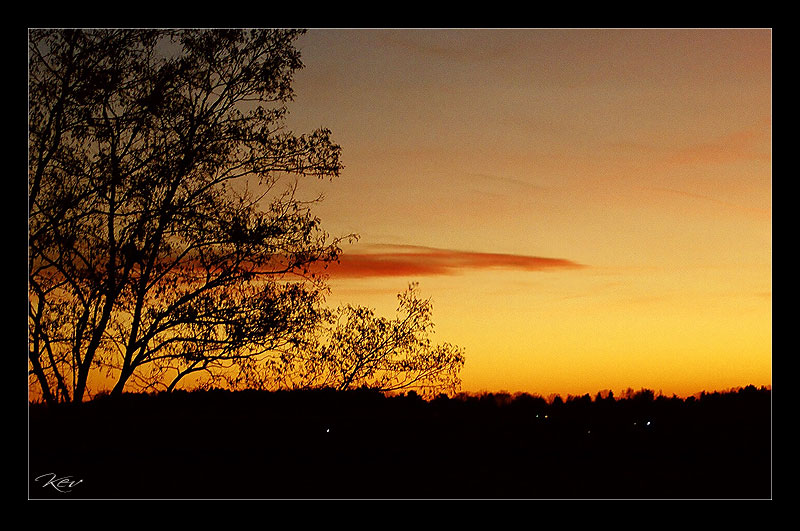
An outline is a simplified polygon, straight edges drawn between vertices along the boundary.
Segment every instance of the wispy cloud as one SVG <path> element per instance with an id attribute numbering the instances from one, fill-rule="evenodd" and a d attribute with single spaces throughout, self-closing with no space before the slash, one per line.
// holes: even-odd
<path id="1" fill-rule="evenodd" d="M 406 245 L 367 245 L 362 252 L 344 252 L 340 257 L 340 264 L 331 264 L 328 270 L 334 278 L 398 277 L 452 275 L 472 270 L 501 269 L 528 271 L 538 271 L 582 268 L 586 266 L 565 259 L 540 257 L 523 255 L 464 251 Z"/>
<path id="2" fill-rule="evenodd" d="M 495 61 L 513 58 L 519 50 L 519 46 L 516 41 L 520 35 L 508 31 L 501 34 L 495 31 L 465 30 L 456 29 L 443 32 L 438 30 L 424 30 L 409 31 L 383 31 L 378 34 L 380 41 L 387 45 L 393 46 L 416 57 L 426 57 L 451 61 L 470 63 L 482 61 Z"/>
<path id="3" fill-rule="evenodd" d="M 747 127 L 714 138 L 698 139 L 691 143 L 680 147 L 649 142 L 611 140 L 607 145 L 613 154 L 647 158 L 660 164 L 679 165 L 704 164 L 722 164 L 743 161 L 771 162 L 771 117 L 766 117 Z"/>
<path id="4" fill-rule="evenodd" d="M 704 163 L 725 163 L 743 160 L 755 160 L 769 163 L 771 155 L 767 150 L 771 132 L 771 119 L 763 119 L 749 128 L 740 130 L 707 142 L 702 142 L 676 150 L 667 158 L 668 162 L 679 164 Z"/>
<path id="5" fill-rule="evenodd" d="M 521 179 L 497 175 L 493 175 L 482 173 L 467 173 L 468 176 L 482 180 L 505 185 L 511 185 L 517 188 L 526 189 L 541 192 L 545 192 L 552 191 L 552 187 L 546 187 L 526 181 Z"/>
<path id="6" fill-rule="evenodd" d="M 640 189 L 657 192 L 673 194 L 709 202 L 731 209 L 750 214 L 761 216 L 771 216 L 771 209 L 757 208 L 740 205 L 724 201 L 705 195 L 688 192 L 680 190 L 662 187 L 643 187 Z"/>

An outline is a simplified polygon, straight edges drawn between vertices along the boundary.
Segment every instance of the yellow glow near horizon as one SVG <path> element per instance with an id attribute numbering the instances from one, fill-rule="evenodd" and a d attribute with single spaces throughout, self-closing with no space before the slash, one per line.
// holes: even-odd
<path id="1" fill-rule="evenodd" d="M 299 73 L 292 122 L 299 128 L 325 123 L 342 145 L 345 170 L 340 180 L 321 187 L 327 196 L 318 213 L 331 233 L 361 233 L 361 243 L 345 249 L 356 254 L 372 244 L 397 244 L 482 253 L 498 253 L 563 260 L 586 266 L 578 269 L 526 270 L 468 267 L 439 274 L 335 280 L 331 299 L 393 311 L 394 296 L 410 281 L 419 281 L 422 294 L 433 297 L 437 339 L 466 347 L 467 362 L 462 374 L 464 390 L 573 394 L 644 387 L 682 395 L 772 382 L 771 37 L 771 30 L 519 30 L 315 30 L 300 41 L 306 69 Z"/>
<path id="2" fill-rule="evenodd" d="M 498 391 L 580 395 L 610 389 L 619 394 L 623 389 L 645 387 L 671 395 L 688 396 L 703 390 L 724 390 L 749 384 L 768 385 L 771 381 L 771 294 L 754 290 L 741 293 L 730 286 L 709 286 L 704 283 L 709 274 L 700 272 L 695 287 L 687 286 L 686 273 L 674 274 L 647 270 L 634 273 L 627 271 L 599 274 L 590 269 L 579 271 L 530 273 L 504 272 L 472 272 L 459 276 L 420 278 L 422 294 L 434 298 L 435 341 L 455 343 L 466 348 L 467 362 L 462 374 L 464 392 Z M 392 315 L 394 299 L 386 286 L 390 280 L 361 281 L 358 289 L 351 288 L 353 281 L 334 283 L 333 294 L 344 300 L 370 301 L 381 313 Z M 744 275 L 728 272 L 731 280 Z M 671 290 L 665 285 L 669 281 L 676 282 Z M 717 271 L 712 276 L 725 277 Z"/>

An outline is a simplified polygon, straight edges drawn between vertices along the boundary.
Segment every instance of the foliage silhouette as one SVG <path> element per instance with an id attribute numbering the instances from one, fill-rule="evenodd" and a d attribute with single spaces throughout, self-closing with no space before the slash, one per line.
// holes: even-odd
<path id="1" fill-rule="evenodd" d="M 294 72 L 303 66 L 293 41 L 303 32 L 292 30 L 30 30 L 29 35 L 29 361 L 31 388 L 48 403 L 83 401 L 90 378 L 111 378 L 114 395 L 126 390 L 171 389 L 190 374 L 200 378 L 198 385 L 216 385 L 232 373 L 232 386 L 247 381 L 255 358 L 290 345 L 320 318 L 324 279 L 310 271 L 312 265 L 337 260 L 341 238 L 330 239 L 310 209 L 317 200 L 301 200 L 296 193 L 298 177 L 334 178 L 341 172 L 340 151 L 325 128 L 298 137 L 282 128 Z"/>
<path id="2" fill-rule="evenodd" d="M 684 399 L 659 395 L 645 401 L 629 398 L 590 400 L 580 397 L 555 404 L 535 395 L 502 393 L 439 395 L 427 401 L 415 393 L 386 395 L 371 389 L 283 391 L 204 391 L 108 396 L 92 400 L 79 409 L 31 407 L 30 496 L 54 498 L 437 498 L 758 499 L 771 498 L 771 390 L 748 388 Z M 32 479 L 51 472 L 83 480 L 68 496 L 49 489 Z M 118 467 L 119 455 L 126 455 L 126 466 Z"/>
<path id="3" fill-rule="evenodd" d="M 418 284 L 412 282 L 407 290 L 398 294 L 397 318 L 391 320 L 377 316 L 372 309 L 358 306 L 346 305 L 329 314 L 326 327 L 319 328 L 317 335 L 294 352 L 270 360 L 267 373 L 277 376 L 281 387 L 302 389 L 331 387 L 340 390 L 366 387 L 383 392 L 413 389 L 427 396 L 443 392 L 457 392 L 460 385 L 459 373 L 465 362 L 463 349 L 448 343 L 434 345 L 430 337 L 433 329 L 431 300 L 419 297 Z"/>

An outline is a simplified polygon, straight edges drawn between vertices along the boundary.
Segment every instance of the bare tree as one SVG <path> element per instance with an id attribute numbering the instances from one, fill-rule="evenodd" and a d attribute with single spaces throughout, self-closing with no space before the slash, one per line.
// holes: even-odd
<path id="1" fill-rule="evenodd" d="M 32 390 L 49 403 L 84 400 L 90 379 L 110 378 L 115 394 L 127 389 L 170 388 L 194 372 L 211 382 L 233 366 L 249 364 L 254 357 L 295 343 L 320 318 L 325 279 L 311 273 L 310 266 L 337 259 L 340 239 L 330 239 L 310 209 L 318 199 L 298 199 L 296 185 L 300 177 L 336 178 L 341 170 L 340 151 L 325 128 L 300 137 L 285 130 L 283 119 L 293 95 L 291 81 L 302 64 L 294 43 L 302 30 L 36 30 L 29 32 L 29 365 Z"/>
<path id="2" fill-rule="evenodd" d="M 278 376 L 280 387 L 309 388 L 331 388 L 342 390 L 364 387 L 386 392 L 408 389 L 427 395 L 444 392 L 456 393 L 460 386 L 459 373 L 465 362 L 463 349 L 448 343 L 434 344 L 430 337 L 433 332 L 432 301 L 419 297 L 418 286 L 415 282 L 398 296 L 397 316 L 393 319 L 376 316 L 374 310 L 359 306 L 345 305 L 330 313 L 327 326 L 318 328 L 319 335 L 301 346 L 296 352 L 272 360 L 268 374 Z"/>

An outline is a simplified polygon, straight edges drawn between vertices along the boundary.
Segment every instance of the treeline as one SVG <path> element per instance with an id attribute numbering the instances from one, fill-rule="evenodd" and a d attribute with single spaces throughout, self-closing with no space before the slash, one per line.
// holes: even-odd
<path id="1" fill-rule="evenodd" d="M 583 403 L 594 402 L 612 402 L 618 400 L 633 400 L 646 402 L 656 400 L 682 401 L 689 403 L 693 403 L 698 400 L 714 400 L 735 395 L 742 394 L 751 396 L 757 393 L 769 396 L 771 388 L 765 386 L 757 387 L 751 384 L 744 387 L 737 387 L 722 391 L 701 391 L 685 398 L 680 397 L 674 394 L 670 396 L 665 395 L 660 390 L 657 394 L 653 389 L 643 388 L 636 390 L 628 388 L 617 397 L 612 390 L 605 390 L 599 391 L 593 396 L 588 393 L 581 395 L 573 395 L 569 394 L 564 397 L 556 393 L 552 394 L 545 398 L 541 395 L 522 392 L 512 394 L 505 391 L 495 392 L 467 393 L 463 392 L 455 395 L 454 399 L 464 401 L 493 401 L 500 405 L 508 405 L 518 401 L 525 403 L 552 404 L 559 404 L 577 402 Z M 435 399 L 444 400 L 450 398 L 445 395 L 438 395 Z M 412 391 L 411 396 L 417 395 Z"/>
<path id="2" fill-rule="evenodd" d="M 117 404 L 127 402 L 143 403 L 148 400 L 207 400 L 208 398 L 235 397 L 251 400 L 257 397 L 289 397 L 301 403 L 308 399 L 337 396 L 351 401 L 364 400 L 419 400 L 438 403 L 453 401 L 470 404 L 479 403 L 493 403 L 499 406 L 524 405 L 529 406 L 535 404 L 540 407 L 577 403 L 585 404 L 593 402 L 604 403 L 632 400 L 641 403 L 655 401 L 683 402 L 689 404 L 699 401 L 728 400 L 736 396 L 771 396 L 771 388 L 765 386 L 757 387 L 751 384 L 743 387 L 736 387 L 725 391 L 699 392 L 685 398 L 674 395 L 668 396 L 647 388 L 636 390 L 630 387 L 617 396 L 610 390 L 599 391 L 593 396 L 588 393 L 581 395 L 567 394 L 565 398 L 555 392 L 546 398 L 539 394 L 524 392 L 510 393 L 505 391 L 495 392 L 460 392 L 452 396 L 442 393 L 432 397 L 423 397 L 413 390 L 407 392 L 385 393 L 365 387 L 357 389 L 339 390 L 328 388 L 301 390 L 262 391 L 254 390 L 231 391 L 217 388 L 189 391 L 180 389 L 169 392 L 143 393 L 125 393 L 119 397 L 103 392 L 96 394 L 88 403 L 110 403 Z M 41 400 L 36 400 L 31 403 L 32 407 L 41 406 Z"/>
<path id="3" fill-rule="evenodd" d="M 364 389 L 342 392 L 326 390 L 265 392 L 216 390 L 97 398 L 79 407 L 48 408 L 34 405 L 29 409 L 31 497 L 168 498 L 588 498 L 770 498 L 771 492 L 771 389 L 749 386 L 726 392 L 703 393 L 693 398 L 668 397 L 643 389 L 616 397 L 611 394 L 543 398 L 532 394 L 487 393 L 437 397 L 429 401 L 412 392 L 391 396 Z M 34 478 L 51 471 L 84 480 L 68 495 L 48 491 Z"/>

